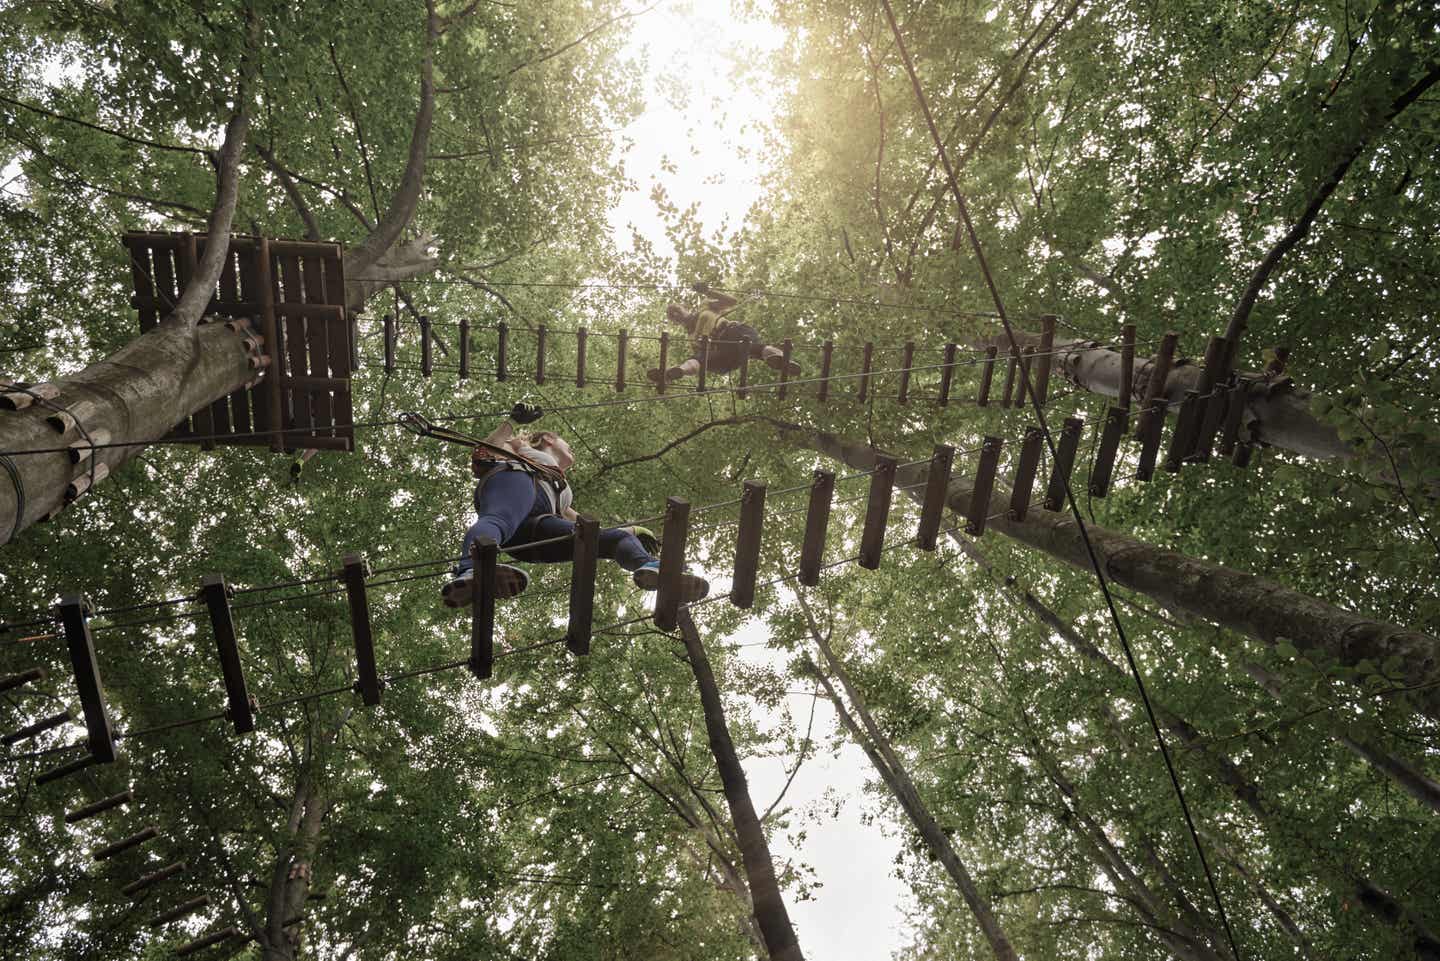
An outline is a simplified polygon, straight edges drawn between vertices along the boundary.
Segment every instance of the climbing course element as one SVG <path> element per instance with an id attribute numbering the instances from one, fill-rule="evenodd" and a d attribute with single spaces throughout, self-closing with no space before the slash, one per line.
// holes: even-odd
<path id="1" fill-rule="evenodd" d="M 681 590 L 681 581 L 685 563 L 685 548 L 688 537 L 690 506 L 688 500 L 674 496 L 667 498 L 664 523 L 658 587 L 654 618 L 657 627 L 667 631 L 676 629 Z"/>
<path id="2" fill-rule="evenodd" d="M 593 517 L 581 514 L 576 522 L 569 602 L 569 618 L 565 644 L 572 653 L 583 656 L 589 654 L 593 627 L 594 596 L 599 544 L 599 522 Z"/>
<path id="3" fill-rule="evenodd" d="M 955 452 L 954 447 L 947 445 L 936 445 L 928 473 L 920 523 L 917 534 L 917 546 L 924 551 L 935 551 L 938 538 L 938 533 L 946 501 Z"/>
<path id="4" fill-rule="evenodd" d="M 64 631 L 87 729 L 89 754 L 98 763 L 110 763 L 116 759 L 115 743 L 88 623 L 89 604 L 82 595 L 69 595 L 62 599 L 58 612 Z"/>
<path id="5" fill-rule="evenodd" d="M 859 552 L 859 566 L 872 570 L 878 569 L 893 492 L 897 463 L 895 458 L 883 455 L 877 457 L 877 465 L 871 476 L 871 481 Z"/>
<path id="6" fill-rule="evenodd" d="M 1069 485 L 1078 446 L 1085 427 L 1084 421 L 1076 416 L 1065 419 L 1055 457 L 1043 506 L 1047 511 L 1060 511 L 1064 507 L 1066 490 Z"/>
<path id="7" fill-rule="evenodd" d="M 202 579 L 201 596 L 208 608 L 228 701 L 227 715 L 233 724 L 237 734 L 244 734 L 254 730 L 255 725 L 252 704 L 247 690 L 239 655 L 238 641 L 229 603 L 230 591 L 222 574 L 209 574 Z"/>
<path id="8" fill-rule="evenodd" d="M 1000 453 L 1003 446 L 1002 438 L 986 435 L 982 445 L 977 466 L 976 478 L 973 484 L 970 505 L 970 511 L 966 526 L 967 533 L 977 537 L 983 535 L 988 518 L 989 503 L 993 492 Z"/>
<path id="9" fill-rule="evenodd" d="M 493 539 L 481 536 L 471 547 L 472 576 L 476 579 L 476 588 L 472 590 L 471 619 L 471 650 L 468 666 L 473 676 L 481 680 L 489 679 L 493 674 L 494 648 L 495 581 L 498 556 L 498 545 Z"/>
<path id="10" fill-rule="evenodd" d="M 382 700 L 382 684 L 378 675 L 373 636 L 366 586 L 366 579 L 369 573 L 367 563 L 359 554 L 345 554 L 340 578 L 344 581 L 350 610 L 353 637 L 356 650 L 357 676 L 355 687 L 361 694 L 363 703 L 367 706 L 377 706 Z"/>
<path id="11" fill-rule="evenodd" d="M 800 561 L 799 582 L 806 586 L 816 586 L 819 581 L 819 571 L 823 556 L 836 479 L 834 472 L 816 469 L 813 475 L 806 517 L 806 523 Z"/>
<path id="12" fill-rule="evenodd" d="M 750 609 L 753 605 L 761 546 L 767 485 L 763 481 L 752 480 L 744 482 L 740 510 L 740 522 L 737 534 L 731 599 L 734 606 L 741 609 Z"/>

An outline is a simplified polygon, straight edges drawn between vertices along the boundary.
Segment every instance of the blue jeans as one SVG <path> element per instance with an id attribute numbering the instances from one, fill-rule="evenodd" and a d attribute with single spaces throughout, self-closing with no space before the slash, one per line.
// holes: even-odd
<path id="1" fill-rule="evenodd" d="M 538 563 L 565 563 L 573 560 L 573 542 L 561 541 L 511 551 L 508 546 L 567 536 L 575 531 L 574 523 L 550 513 L 550 502 L 536 480 L 522 470 L 496 470 L 480 481 L 474 499 L 478 518 L 465 534 L 462 558 L 456 570 L 463 572 L 471 568 L 470 547 L 481 537 L 491 538 L 517 560 Z M 630 531 L 606 527 L 599 533 L 599 556 L 617 561 L 622 568 L 632 571 L 655 560 Z"/>

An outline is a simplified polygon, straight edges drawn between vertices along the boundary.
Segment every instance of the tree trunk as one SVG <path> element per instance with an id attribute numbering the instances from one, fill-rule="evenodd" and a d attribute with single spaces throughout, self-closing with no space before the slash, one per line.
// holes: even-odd
<path id="1" fill-rule="evenodd" d="M 294 961 L 299 943 L 298 919 L 302 918 L 310 887 L 313 860 L 319 843 L 323 819 L 328 807 L 328 801 L 310 776 L 303 775 L 293 797 L 286 827 L 289 838 L 288 847 L 279 854 L 274 866 L 265 904 L 264 928 L 257 939 L 262 949 L 262 961 Z"/>
<path id="2" fill-rule="evenodd" d="M 733 824 L 740 842 L 742 861 L 754 905 L 755 917 L 772 961 L 804 961 L 778 884 L 769 847 L 749 793 L 745 775 L 730 736 L 718 688 L 697 628 L 687 609 L 681 609 L 678 620 L 688 659 L 699 688 L 707 731 Z"/>
<path id="3" fill-rule="evenodd" d="M 1310 655 L 1352 668 L 1367 660 L 1378 665 L 1394 659 L 1389 675 L 1416 708 L 1436 720 L 1440 715 L 1440 638 L 1357 615 L 1264 578 L 1167 550 L 1090 523 L 1086 531 L 1108 579 L 1153 598 L 1167 608 L 1180 609 L 1272 646 L 1282 639 Z M 1093 569 L 1084 542 L 1069 513 L 1030 510 L 1023 521 L 1013 521 L 1006 513 L 990 519 L 988 528 L 1088 572 Z M 879 450 L 820 430 L 772 421 L 785 435 L 801 445 L 836 458 L 857 469 L 872 469 Z M 969 482 L 956 477 L 948 489 L 947 506 L 963 517 L 969 513 L 971 494 Z M 929 465 L 901 466 L 895 484 L 924 486 Z M 992 502 L 1000 502 L 1010 494 L 997 484 Z"/>

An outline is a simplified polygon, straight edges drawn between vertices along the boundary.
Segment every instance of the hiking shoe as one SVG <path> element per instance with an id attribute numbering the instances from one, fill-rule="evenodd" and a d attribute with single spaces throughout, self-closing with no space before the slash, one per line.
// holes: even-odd
<path id="1" fill-rule="evenodd" d="M 670 368 L 662 374 L 660 369 L 651 369 L 647 370 L 647 377 L 652 384 L 660 385 L 662 381 L 666 383 L 684 378 L 685 373 L 682 367 L 676 366 Z"/>
<path id="2" fill-rule="evenodd" d="M 795 360 L 790 360 L 787 368 L 785 358 L 781 355 L 766 355 L 764 359 L 765 363 L 772 369 L 778 372 L 784 371 L 791 377 L 795 377 L 800 375 L 802 368 Z"/>
<path id="3" fill-rule="evenodd" d="M 680 576 L 680 597 L 682 603 L 689 603 L 703 599 L 709 592 L 709 583 L 705 578 L 683 571 Z M 634 583 L 644 591 L 658 591 L 659 583 L 659 562 L 655 561 L 645 565 L 635 571 L 633 577 Z"/>
<path id="4" fill-rule="evenodd" d="M 529 578 L 524 570 L 510 565 L 501 563 L 496 565 L 495 595 L 498 600 L 519 595 L 527 588 Z M 467 570 L 450 581 L 442 587 L 442 600 L 447 607 L 456 608 L 468 606 L 472 603 L 474 586 L 473 571 Z"/>

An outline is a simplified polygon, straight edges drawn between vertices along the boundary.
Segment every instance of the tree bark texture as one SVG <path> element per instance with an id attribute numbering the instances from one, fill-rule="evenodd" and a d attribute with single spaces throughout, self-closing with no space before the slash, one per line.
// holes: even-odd
<path id="1" fill-rule="evenodd" d="M 681 608 L 678 620 L 688 659 L 699 688 L 708 736 L 732 819 L 740 844 L 743 867 L 749 884 L 756 920 L 772 961 L 803 961 L 803 956 L 779 887 L 770 850 L 750 795 L 744 772 L 730 736 L 718 687 L 698 630 L 687 609 Z"/>

